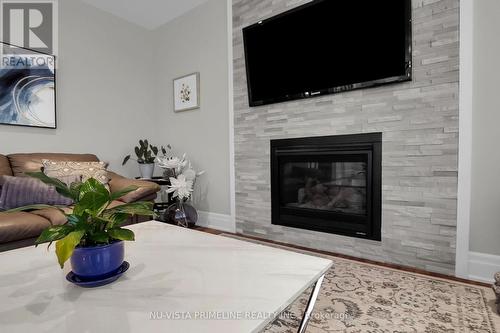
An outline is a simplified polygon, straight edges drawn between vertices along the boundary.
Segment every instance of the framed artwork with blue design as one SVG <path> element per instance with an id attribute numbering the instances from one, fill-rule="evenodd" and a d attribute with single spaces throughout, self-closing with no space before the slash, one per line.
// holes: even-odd
<path id="1" fill-rule="evenodd" d="M 15 46 L 4 42 L 0 42 L 0 124 L 7 125 L 24 126 L 56 129 L 56 89 L 55 56 L 38 52 L 30 49 Z"/>

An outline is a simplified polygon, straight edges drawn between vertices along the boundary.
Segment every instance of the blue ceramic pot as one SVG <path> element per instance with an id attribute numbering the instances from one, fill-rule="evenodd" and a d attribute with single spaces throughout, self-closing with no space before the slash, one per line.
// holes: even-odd
<path id="1" fill-rule="evenodd" d="M 106 245 L 91 247 L 76 247 L 70 259 L 73 273 L 82 278 L 89 279 L 99 279 L 117 270 L 124 261 L 124 241 L 119 241 Z"/>

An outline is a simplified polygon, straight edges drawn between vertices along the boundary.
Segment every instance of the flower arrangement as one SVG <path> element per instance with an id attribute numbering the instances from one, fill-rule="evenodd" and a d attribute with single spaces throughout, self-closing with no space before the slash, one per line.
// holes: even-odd
<path id="1" fill-rule="evenodd" d="M 184 203 L 190 199 L 191 199 L 197 177 L 201 176 L 205 171 L 196 172 L 192 166 L 191 162 L 186 159 L 186 153 L 182 157 L 172 156 L 167 156 L 165 153 L 162 157 L 157 157 L 156 161 L 159 167 L 163 168 L 170 181 L 170 185 L 168 185 L 167 193 L 172 193 L 172 196 L 176 201 L 175 205 L 176 211 L 175 215 L 180 217 L 178 224 L 184 226 L 188 226 L 184 209 Z"/>
<path id="2" fill-rule="evenodd" d="M 171 175 L 169 178 L 171 185 L 168 186 L 167 193 L 173 193 L 173 197 L 183 201 L 190 199 L 193 191 L 195 182 L 197 177 L 202 175 L 205 171 L 197 172 L 193 169 L 191 162 L 186 159 L 186 153 L 181 158 L 174 156 L 170 157 L 165 155 L 157 158 L 156 160 L 159 167 L 167 170 L 167 173 Z"/>

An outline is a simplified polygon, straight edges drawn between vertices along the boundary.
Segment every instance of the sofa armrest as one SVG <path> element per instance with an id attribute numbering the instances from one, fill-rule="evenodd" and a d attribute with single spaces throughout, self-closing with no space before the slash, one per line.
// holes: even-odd
<path id="1" fill-rule="evenodd" d="M 161 188 L 158 184 L 149 181 L 137 180 L 126 178 L 113 172 L 108 171 L 108 175 L 110 179 L 109 184 L 111 192 L 112 193 L 116 192 L 125 188 L 129 186 L 136 186 L 139 188 L 134 191 L 127 194 L 119 199 L 121 201 L 127 203 L 143 200 L 144 199 L 150 201 L 155 199 L 157 192 L 159 192 Z"/>

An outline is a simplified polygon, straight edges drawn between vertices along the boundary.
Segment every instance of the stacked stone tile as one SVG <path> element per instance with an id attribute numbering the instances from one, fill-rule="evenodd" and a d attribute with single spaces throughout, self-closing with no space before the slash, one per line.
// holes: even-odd
<path id="1" fill-rule="evenodd" d="M 455 266 L 459 95 L 459 0 L 412 0 L 413 36 L 413 81 L 302 100 L 250 108 L 248 101 L 242 33 L 242 28 L 305 3 L 310 0 L 233 0 L 234 125 L 235 131 L 236 211 L 237 231 L 241 233 L 364 258 L 400 264 L 453 275 Z M 383 131 L 383 165 L 382 242 L 371 241 L 272 225 L 271 219 L 270 170 L 270 139 L 362 133 Z M 324 42 L 337 47 L 334 36 Z M 367 57 L 378 50 L 366 50 Z"/>

